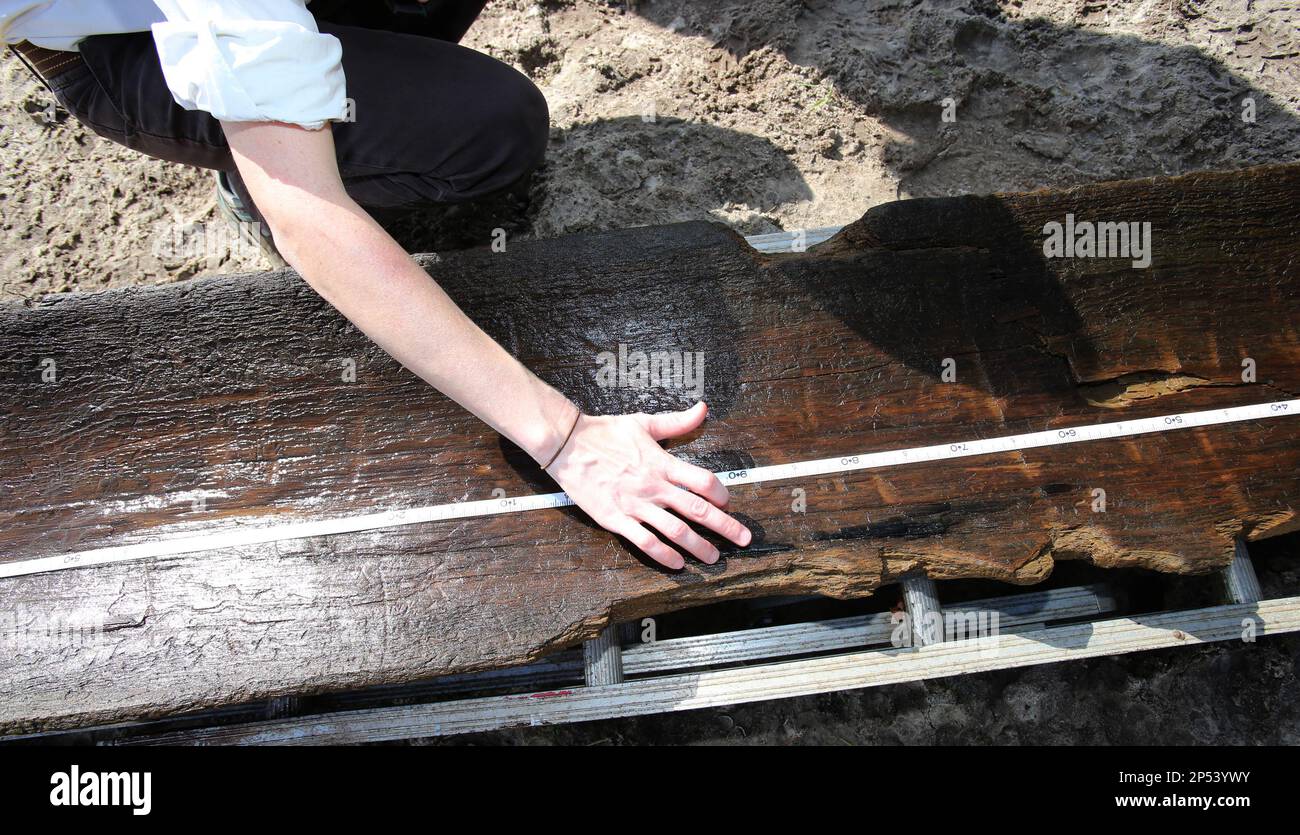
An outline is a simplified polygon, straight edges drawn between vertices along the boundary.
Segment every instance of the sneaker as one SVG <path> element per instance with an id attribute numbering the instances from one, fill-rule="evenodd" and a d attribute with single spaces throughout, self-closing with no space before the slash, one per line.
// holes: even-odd
<path id="1" fill-rule="evenodd" d="M 215 171 L 217 208 L 222 217 L 235 228 L 241 240 L 258 248 L 276 269 L 284 267 L 288 264 L 278 251 L 266 225 L 255 218 L 231 187 L 227 172 Z"/>

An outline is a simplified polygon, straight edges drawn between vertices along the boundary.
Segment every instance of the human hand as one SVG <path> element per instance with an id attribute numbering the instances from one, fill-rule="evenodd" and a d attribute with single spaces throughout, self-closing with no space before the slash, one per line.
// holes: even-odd
<path id="1" fill-rule="evenodd" d="M 701 402 L 680 412 L 579 417 L 572 434 L 547 469 L 574 502 L 604 528 L 623 537 L 660 564 L 675 570 L 684 567 L 683 555 L 651 532 L 651 528 L 704 563 L 713 564 L 719 557 L 719 551 L 682 520 L 698 523 L 742 547 L 751 543 L 751 531 L 723 511 L 729 500 L 728 491 L 711 472 L 680 460 L 660 447 L 657 442 L 691 432 L 704 421 L 708 408 Z"/>

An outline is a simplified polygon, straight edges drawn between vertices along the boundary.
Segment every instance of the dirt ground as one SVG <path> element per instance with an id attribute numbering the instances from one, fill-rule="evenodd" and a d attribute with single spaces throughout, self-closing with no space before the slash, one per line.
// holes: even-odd
<path id="1" fill-rule="evenodd" d="M 878 0 L 653 0 L 630 10 L 619 0 L 493 0 L 464 42 L 527 71 L 549 99 L 553 128 L 549 157 L 525 200 L 416 218 L 393 229 L 410 249 L 432 250 L 486 244 L 492 228 L 504 225 L 514 236 L 541 236 L 702 218 L 719 220 L 746 234 L 848 223 L 874 204 L 900 197 L 1012 190 L 1295 159 L 1300 153 L 1300 5 L 1292 0 L 1064 0 L 893 2 Z M 259 254 L 213 246 L 193 252 L 166 245 L 196 223 L 218 230 L 210 175 L 138 156 L 88 133 L 60 112 L 48 123 L 49 96 L 13 58 L 0 61 L 0 289 L 10 299 L 259 268 Z M 1240 118 L 1247 97 L 1255 102 L 1255 121 Z M 940 119 L 945 100 L 951 100 L 957 121 Z"/>
<path id="2" fill-rule="evenodd" d="M 550 104 L 552 131 L 548 160 L 523 197 L 407 219 L 391 227 L 408 248 L 425 251 L 485 244 L 496 225 L 518 236 L 543 236 L 702 218 L 725 223 L 746 234 L 844 224 L 878 203 L 902 197 L 1014 190 L 1291 160 L 1300 158 L 1300 4 L 1294 0 L 933 0 L 654 0 L 629 6 L 588 0 L 493 0 L 464 43 L 516 65 L 538 83 Z M 874 742 L 1007 741 L 1300 742 L 1295 680 L 1300 639 L 1274 639 L 1262 645 L 1161 653 L 662 718 L 523 732 L 494 741 L 665 741 Z M 0 297 L 19 301 L 50 293 L 159 282 L 262 267 L 259 255 L 245 251 L 176 252 L 166 245 L 178 229 L 217 228 L 210 174 L 144 158 L 96 137 L 48 106 L 51 98 L 15 60 L 0 60 Z M 946 104 L 957 119 L 941 119 Z"/>

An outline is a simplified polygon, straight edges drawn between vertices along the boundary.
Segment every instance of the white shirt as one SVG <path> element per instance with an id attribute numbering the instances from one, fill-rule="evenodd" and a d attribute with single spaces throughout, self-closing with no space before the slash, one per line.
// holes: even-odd
<path id="1" fill-rule="evenodd" d="M 28 42 L 51 49 L 76 51 L 78 42 L 89 35 L 152 31 L 167 85 L 177 103 L 189 110 L 202 110 L 226 121 L 280 121 L 317 129 L 327 121 L 346 118 L 345 79 L 341 63 L 342 47 L 335 37 L 320 33 L 303 0 L 0 0 L 0 43 Z"/>

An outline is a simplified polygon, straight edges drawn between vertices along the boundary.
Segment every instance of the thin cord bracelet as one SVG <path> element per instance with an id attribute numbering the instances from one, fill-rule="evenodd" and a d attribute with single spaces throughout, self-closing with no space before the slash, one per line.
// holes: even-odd
<path id="1" fill-rule="evenodd" d="M 544 471 L 551 466 L 566 446 L 576 429 L 577 424 L 584 415 L 579 407 L 575 419 L 563 441 L 549 461 L 541 467 Z"/>

